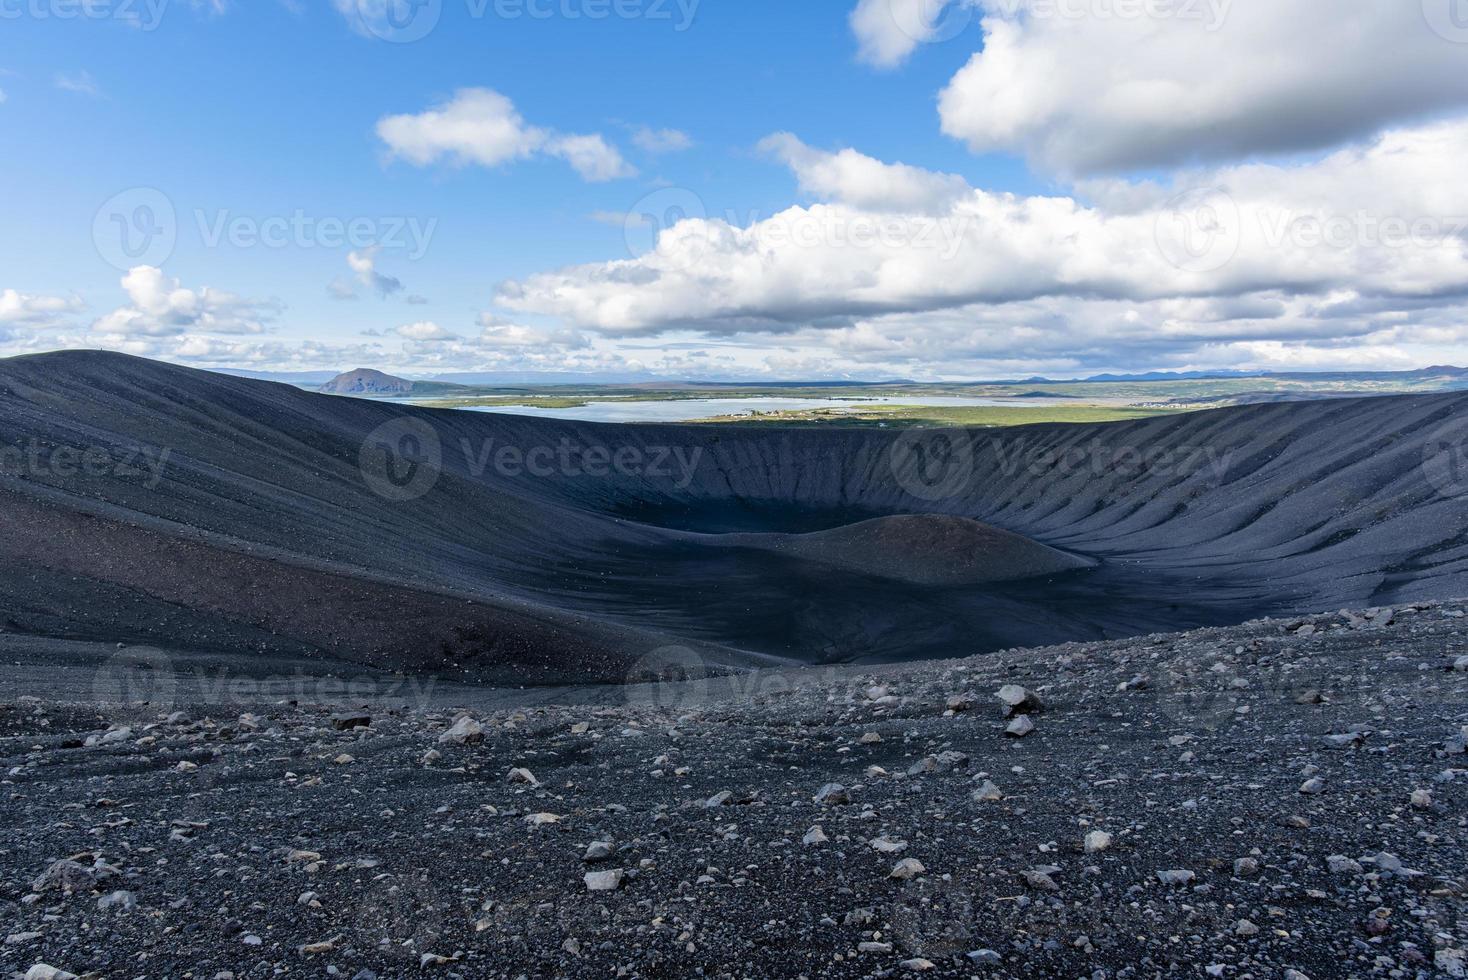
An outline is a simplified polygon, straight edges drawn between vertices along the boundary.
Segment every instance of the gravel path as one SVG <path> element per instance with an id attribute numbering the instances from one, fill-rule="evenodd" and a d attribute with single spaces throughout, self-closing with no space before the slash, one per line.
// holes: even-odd
<path id="1" fill-rule="evenodd" d="M 869 977 L 917 974 L 963 977 L 1463 977 L 1468 940 L 1468 624 L 1460 602 L 1271 621 L 1125 641 L 1006 651 L 968 660 L 634 687 L 598 704 L 545 705 L 543 691 L 513 707 L 504 691 L 457 711 L 445 696 L 414 703 L 247 703 L 216 687 L 211 702 L 98 707 L 24 696 L 1 707 L 0 962 L 16 975 L 126 977 Z"/>

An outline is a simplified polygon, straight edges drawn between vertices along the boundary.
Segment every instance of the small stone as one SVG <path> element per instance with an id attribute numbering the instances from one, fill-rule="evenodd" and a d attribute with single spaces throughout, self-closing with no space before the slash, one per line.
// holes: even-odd
<path id="1" fill-rule="evenodd" d="M 531 771 L 525 768 L 512 768 L 507 775 L 508 782 L 533 786 L 539 786 L 540 782 Z"/>
<path id="2" fill-rule="evenodd" d="M 1156 876 L 1162 884 L 1175 887 L 1189 885 L 1197 879 L 1195 873 L 1189 870 L 1167 870 L 1156 872 Z"/>
<path id="3" fill-rule="evenodd" d="M 971 798 L 976 802 L 997 802 L 1003 799 L 1002 791 L 991 781 L 986 779 L 980 786 L 971 793 Z"/>
<path id="4" fill-rule="evenodd" d="M 1022 714 L 1014 718 L 1006 728 L 1004 735 L 1015 738 L 1023 738 L 1032 732 L 1035 727 L 1028 715 Z"/>
<path id="5" fill-rule="evenodd" d="M 859 738 L 859 743 L 863 745 L 871 745 L 881 743 L 882 739 L 879 733 L 875 732 L 866 732 Z"/>
<path id="6" fill-rule="evenodd" d="M 900 853 L 907 849 L 908 845 L 906 841 L 884 837 L 879 837 L 870 841 L 870 846 L 879 853 L 888 854 Z"/>
<path id="7" fill-rule="evenodd" d="M 531 827 L 537 827 L 559 823 L 562 818 L 556 814 L 545 812 L 541 812 L 528 815 L 524 817 L 524 822 Z"/>
<path id="8" fill-rule="evenodd" d="M 474 719 L 466 715 L 459 718 L 452 727 L 440 735 L 438 740 L 439 744 L 462 745 L 477 744 L 483 741 L 484 726 Z"/>
<path id="9" fill-rule="evenodd" d="M 1258 925 L 1247 919 L 1241 919 L 1236 924 L 1234 930 L 1235 934 L 1242 936 L 1250 936 L 1257 935 L 1260 931 Z"/>
<path id="10" fill-rule="evenodd" d="M 902 961 L 900 965 L 903 969 L 914 972 L 925 972 L 936 968 L 934 963 L 926 959 L 918 957 Z"/>
<path id="11" fill-rule="evenodd" d="M 1418 789 L 1413 792 L 1411 796 L 1411 804 L 1414 808 L 1421 809 L 1431 809 L 1434 801 L 1430 791 L 1423 789 Z"/>
<path id="12" fill-rule="evenodd" d="M 803 837 L 802 842 L 805 846 L 810 846 L 825 843 L 829 840 L 821 826 L 815 825 L 810 828 Z"/>
<path id="13" fill-rule="evenodd" d="M 1047 872 L 1035 869 L 1020 872 L 1027 885 L 1032 889 L 1055 892 L 1060 890 L 1059 886 Z"/>
<path id="14" fill-rule="evenodd" d="M 122 911 L 127 911 L 136 907 L 137 901 L 134 892 L 123 890 L 117 890 L 99 898 L 96 905 L 99 910 L 104 910 L 116 909 Z"/>
<path id="15" fill-rule="evenodd" d="M 1332 874 L 1359 874 L 1363 870 L 1360 863 L 1343 855 L 1333 855 L 1326 858 L 1326 865 Z"/>
<path id="16" fill-rule="evenodd" d="M 372 718 L 369 713 L 361 711 L 343 712 L 332 715 L 331 724 L 336 730 L 343 731 L 370 727 Z"/>
<path id="17" fill-rule="evenodd" d="M 1458 672 L 1468 672 L 1468 656 L 1459 656 L 1454 662 L 1453 669 Z"/>
<path id="18" fill-rule="evenodd" d="M 1085 853 L 1092 854 L 1107 850 L 1111 845 L 1113 840 L 1112 835 L 1104 831 L 1096 830 L 1087 834 L 1084 841 L 1084 847 Z"/>
<path id="19" fill-rule="evenodd" d="M 924 873 L 926 869 L 917 859 L 907 858 L 898 862 L 890 873 L 889 877 L 898 880 L 908 880 Z"/>
<path id="20" fill-rule="evenodd" d="M 814 803 L 821 805 L 830 806 L 847 804 L 851 802 L 849 793 L 845 787 L 838 783 L 828 783 L 822 787 L 814 797 Z"/>
<path id="21" fill-rule="evenodd" d="M 78 980 L 78 975 L 43 963 L 36 963 L 24 975 L 24 980 Z"/>
<path id="22" fill-rule="evenodd" d="M 1309 795 L 1317 795 L 1323 792 L 1325 788 L 1324 780 L 1319 777 L 1311 777 L 1302 783 L 1298 791 L 1300 794 Z"/>
<path id="23" fill-rule="evenodd" d="M 714 795 L 704 802 L 703 806 L 708 809 L 712 809 L 722 807 L 728 804 L 733 797 L 732 792 L 725 790 Z"/>
<path id="24" fill-rule="evenodd" d="M 1248 877 L 1257 873 L 1259 866 L 1257 860 L 1251 857 L 1244 857 L 1235 860 L 1234 865 L 1234 875 L 1241 877 Z"/>
<path id="25" fill-rule="evenodd" d="M 593 892 L 614 891 L 621 887 L 626 873 L 620 869 L 597 872 L 587 872 L 584 876 L 585 885 L 588 891 Z"/>
<path id="26" fill-rule="evenodd" d="M 1034 693 L 1019 685 L 1010 684 L 1001 687 L 996 696 L 1001 703 L 1005 717 L 1010 717 L 1017 714 L 1030 712 L 1039 713 L 1044 707 L 1042 700 Z"/>
<path id="27" fill-rule="evenodd" d="M 594 841 L 588 847 L 582 859 L 586 863 L 596 863 L 610 858 L 615 852 L 614 842 L 606 841 Z"/>

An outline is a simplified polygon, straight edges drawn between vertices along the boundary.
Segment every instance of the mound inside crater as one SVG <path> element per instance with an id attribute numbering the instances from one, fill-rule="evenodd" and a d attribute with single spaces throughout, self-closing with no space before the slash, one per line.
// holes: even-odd
<path id="1" fill-rule="evenodd" d="M 1019 580 L 1094 567 L 1095 561 L 1055 549 L 1026 537 L 968 518 L 950 515 L 896 515 L 867 520 L 838 528 L 802 534 L 764 533 L 726 535 L 720 539 L 722 544 L 767 550 L 791 557 L 847 570 L 923 585 L 972 585 Z"/>

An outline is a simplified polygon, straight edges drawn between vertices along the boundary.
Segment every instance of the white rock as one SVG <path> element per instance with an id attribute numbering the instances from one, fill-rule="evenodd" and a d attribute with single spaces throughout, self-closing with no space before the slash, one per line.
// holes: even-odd
<path id="1" fill-rule="evenodd" d="M 469 716 L 463 716 L 458 719 L 451 728 L 439 736 L 438 743 L 443 744 L 463 745 L 483 742 L 483 725 Z"/>
<path id="2" fill-rule="evenodd" d="M 1031 733 L 1035 727 L 1027 714 L 1021 714 L 1014 718 L 1006 728 L 1004 734 L 1009 737 L 1022 738 Z"/>
<path id="3" fill-rule="evenodd" d="M 1107 850 L 1111 845 L 1113 840 L 1112 835 L 1107 832 L 1095 829 L 1087 834 L 1084 841 L 1084 851 L 1089 854 L 1097 853 Z"/>
<path id="4" fill-rule="evenodd" d="M 587 890 L 593 892 L 614 891 L 621 887 L 625 876 L 624 871 L 620 869 L 608 870 L 610 871 L 589 872 L 584 875 L 584 880 Z"/>

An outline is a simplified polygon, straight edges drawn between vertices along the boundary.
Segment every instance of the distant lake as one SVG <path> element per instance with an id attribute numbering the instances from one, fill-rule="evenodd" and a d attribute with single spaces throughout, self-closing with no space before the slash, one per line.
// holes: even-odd
<path id="1" fill-rule="evenodd" d="M 467 408 L 472 411 L 612 423 L 635 422 L 688 422 L 723 416 L 793 410 L 840 409 L 851 410 L 878 404 L 906 405 L 935 407 L 1001 407 L 1018 408 L 1076 404 L 1074 399 L 1029 398 L 1021 399 L 1003 399 L 954 396 L 849 398 L 836 399 L 767 397 L 690 399 L 658 401 L 601 400 L 574 408 L 542 408 L 531 404 Z"/>

